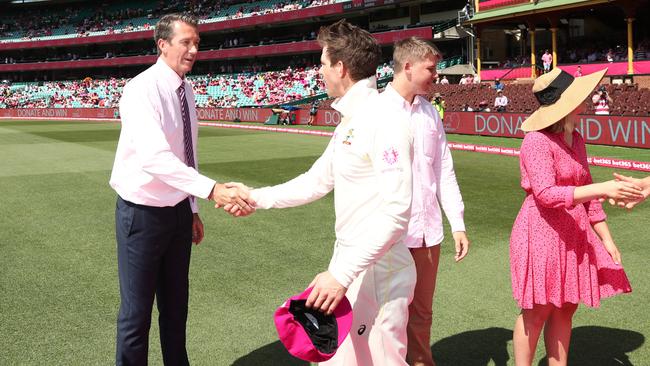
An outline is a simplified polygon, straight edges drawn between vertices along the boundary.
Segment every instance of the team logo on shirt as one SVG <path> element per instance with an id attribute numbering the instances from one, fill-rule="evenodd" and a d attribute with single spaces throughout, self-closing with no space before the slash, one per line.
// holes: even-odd
<path id="1" fill-rule="evenodd" d="M 349 130 L 342 144 L 351 145 L 351 141 L 350 140 L 354 137 L 353 134 L 354 129 L 349 129 Z"/>
<path id="2" fill-rule="evenodd" d="M 397 163 L 399 158 L 399 153 L 392 147 L 389 148 L 383 152 L 383 160 L 389 165 L 393 165 Z"/>

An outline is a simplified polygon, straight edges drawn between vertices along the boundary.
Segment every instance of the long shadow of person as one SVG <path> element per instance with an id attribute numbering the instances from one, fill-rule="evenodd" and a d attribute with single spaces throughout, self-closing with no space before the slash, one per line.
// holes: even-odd
<path id="1" fill-rule="evenodd" d="M 645 336 L 637 332 L 628 330 L 595 326 L 581 326 L 573 329 L 570 343 L 568 363 L 570 365 L 629 366 L 633 366 L 627 354 L 640 347 L 645 342 Z M 537 364 L 543 366 L 547 365 L 547 361 L 545 357 Z"/>
<path id="2" fill-rule="evenodd" d="M 507 344 L 512 338 L 512 330 L 494 327 L 478 330 L 468 331 L 445 338 L 435 343 L 431 348 L 432 354 L 437 366 L 456 366 L 460 365 L 467 366 L 484 366 L 492 362 L 497 366 L 506 366 L 509 359 L 509 355 L 507 349 Z"/>
<path id="3" fill-rule="evenodd" d="M 284 346 L 280 341 L 277 341 L 266 345 L 236 360 L 232 365 L 235 366 L 310 366 L 308 362 L 295 358 L 288 353 Z"/>

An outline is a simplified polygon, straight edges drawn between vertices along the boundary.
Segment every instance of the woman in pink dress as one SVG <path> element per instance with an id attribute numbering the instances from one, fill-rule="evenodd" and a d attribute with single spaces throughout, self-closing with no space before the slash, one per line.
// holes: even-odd
<path id="1" fill-rule="evenodd" d="M 513 295 L 522 310 L 516 320 L 513 337 L 515 361 L 516 366 L 531 365 L 540 333 L 544 327 L 544 338 L 549 365 L 566 365 L 573 315 L 579 303 L 598 308 L 601 298 L 632 291 L 621 263 L 621 257 L 605 221 L 606 217 L 599 200 L 605 197 L 617 199 L 633 199 L 641 197 L 641 189 L 632 183 L 615 180 L 593 184 L 588 166 L 584 140 L 575 128 L 585 107 L 584 101 L 605 74 L 605 70 L 587 76 L 576 78 L 558 68 L 537 78 L 532 90 L 542 106 L 523 123 L 521 129 L 528 132 L 522 142 L 520 159 L 521 185 L 527 194 L 513 227 L 510 243 L 510 257 Z"/>

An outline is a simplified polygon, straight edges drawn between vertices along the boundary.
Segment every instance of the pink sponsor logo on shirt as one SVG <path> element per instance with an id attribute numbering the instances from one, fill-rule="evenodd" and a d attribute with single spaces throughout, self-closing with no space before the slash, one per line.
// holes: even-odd
<path id="1" fill-rule="evenodd" d="M 398 161 L 399 157 L 399 153 L 392 147 L 391 147 L 384 151 L 383 155 L 383 159 L 386 163 L 390 165 L 394 165 Z"/>

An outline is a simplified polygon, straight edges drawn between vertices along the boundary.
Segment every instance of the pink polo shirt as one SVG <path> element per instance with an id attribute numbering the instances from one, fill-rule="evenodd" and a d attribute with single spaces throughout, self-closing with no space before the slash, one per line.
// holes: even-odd
<path id="1" fill-rule="evenodd" d="M 441 205 L 451 226 L 452 232 L 465 231 L 464 218 L 464 206 L 453 168 L 453 162 L 440 116 L 433 106 L 423 96 L 417 96 L 411 105 L 389 84 L 380 96 L 386 103 L 390 103 L 401 112 L 410 123 L 410 128 L 413 139 L 413 152 L 414 156 L 412 164 L 413 184 L 411 211 L 405 243 L 407 247 L 414 248 L 425 246 L 429 247 L 440 244 L 444 238 Z"/>

